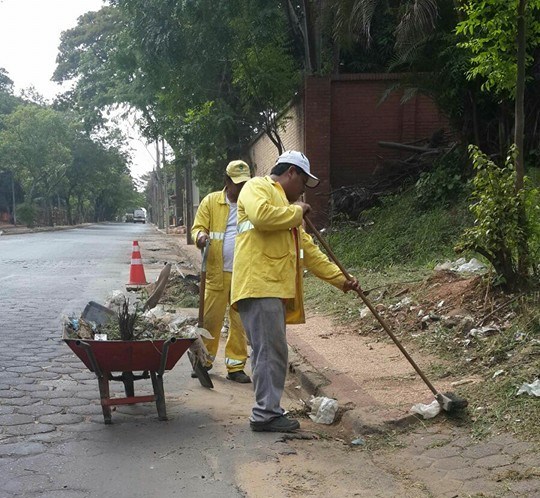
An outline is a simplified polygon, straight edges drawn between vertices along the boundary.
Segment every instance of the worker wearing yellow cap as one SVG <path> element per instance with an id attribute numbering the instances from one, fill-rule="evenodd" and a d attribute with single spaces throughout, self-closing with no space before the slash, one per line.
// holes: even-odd
<path id="1" fill-rule="evenodd" d="M 230 296 L 235 242 L 237 231 L 237 202 L 238 196 L 245 183 L 252 177 L 248 164 L 241 160 L 234 160 L 227 165 L 225 176 L 225 186 L 223 190 L 210 193 L 202 200 L 197 211 L 192 229 L 192 235 L 198 248 L 204 248 L 208 240 L 210 241 L 206 271 L 206 282 L 204 302 L 204 328 L 210 332 L 212 339 L 203 339 L 211 359 L 215 359 L 218 350 L 220 334 Z M 229 309 L 229 331 L 225 348 L 225 362 L 228 373 L 227 379 L 241 383 L 250 383 L 251 379 L 244 370 L 247 359 L 247 342 L 246 335 L 237 311 Z M 202 368 L 212 369 L 212 364 L 208 364 Z"/>

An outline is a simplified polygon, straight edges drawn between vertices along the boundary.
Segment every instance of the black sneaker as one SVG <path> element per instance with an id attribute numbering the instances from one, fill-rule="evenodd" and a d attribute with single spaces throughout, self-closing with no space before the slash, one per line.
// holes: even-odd
<path id="1" fill-rule="evenodd" d="M 226 378 L 229 380 L 240 383 L 251 383 L 251 379 L 242 369 L 241 371 L 229 372 Z"/>
<path id="2" fill-rule="evenodd" d="M 295 419 L 290 419 L 283 415 L 270 420 L 266 422 L 254 422 L 250 421 L 250 426 L 252 431 L 259 432 L 292 432 L 300 428 L 299 422 Z"/>

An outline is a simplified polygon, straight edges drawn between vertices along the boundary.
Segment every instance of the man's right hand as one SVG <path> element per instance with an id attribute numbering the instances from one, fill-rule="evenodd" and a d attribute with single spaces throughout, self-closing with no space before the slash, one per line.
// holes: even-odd
<path id="1" fill-rule="evenodd" d="M 311 206 L 308 204 L 301 201 L 297 201 L 295 204 L 299 205 L 302 209 L 303 213 L 303 217 L 305 217 L 311 210 Z"/>
<path id="2" fill-rule="evenodd" d="M 196 244 L 196 245 L 199 249 L 203 249 L 205 246 L 206 242 L 209 238 L 209 236 L 208 234 L 204 232 L 200 232 L 197 237 Z"/>

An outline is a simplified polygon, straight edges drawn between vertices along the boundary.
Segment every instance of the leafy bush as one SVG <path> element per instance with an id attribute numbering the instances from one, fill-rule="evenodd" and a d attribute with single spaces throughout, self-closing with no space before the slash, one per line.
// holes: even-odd
<path id="1" fill-rule="evenodd" d="M 29 227 L 33 227 L 34 226 L 37 214 L 37 209 L 35 205 L 31 203 L 24 203 L 19 205 L 18 205 L 16 209 L 17 215 L 18 220 L 21 221 Z"/>
<path id="2" fill-rule="evenodd" d="M 516 193 L 515 189 L 516 177 L 515 163 L 516 159 L 516 147 L 512 146 L 503 167 L 498 166 L 475 146 L 470 146 L 469 150 L 476 174 L 472 182 L 474 187 L 470 209 L 475 217 L 474 226 L 466 229 L 456 250 L 472 250 L 486 257 L 493 266 L 501 282 L 511 286 L 515 286 L 518 273 L 518 263 L 519 251 L 523 244 L 527 245 L 529 254 L 537 255 L 540 242 L 540 191 L 532 186 L 528 178 L 524 178 L 525 187 Z M 525 223 L 521 220 L 525 212 Z"/>
<path id="3" fill-rule="evenodd" d="M 462 171 L 463 169 L 463 157 L 461 151 L 457 149 L 435 162 L 433 170 L 428 172 L 422 172 L 415 186 L 416 192 L 416 199 L 419 207 L 423 209 L 438 206 L 447 207 L 454 203 L 456 199 L 462 197 L 467 188 L 467 184 L 463 179 Z"/>

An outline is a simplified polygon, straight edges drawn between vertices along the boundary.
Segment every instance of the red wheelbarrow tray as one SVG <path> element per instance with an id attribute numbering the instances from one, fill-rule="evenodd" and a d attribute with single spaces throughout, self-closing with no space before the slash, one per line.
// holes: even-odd
<path id="1" fill-rule="evenodd" d="M 98 380 L 103 414 L 106 424 L 111 424 L 111 405 L 131 404 L 155 401 L 159 420 L 167 420 L 163 382 L 163 375 L 166 370 L 171 370 L 182 356 L 189 348 L 195 339 L 189 338 L 171 338 L 167 340 L 119 341 L 104 341 L 73 339 L 67 338 L 64 332 L 64 340 L 71 349 L 82 361 L 90 371 L 94 372 Z M 134 380 L 147 379 L 149 376 L 152 381 L 154 395 L 144 396 L 134 396 Z M 109 380 L 120 380 L 124 383 L 126 398 L 110 397 Z M 112 372 L 122 372 L 122 376 L 114 377 Z M 142 375 L 134 375 L 133 371 L 143 371 Z"/>
<path id="2" fill-rule="evenodd" d="M 163 347 L 165 340 L 123 341 L 103 341 L 71 339 L 63 338 L 72 350 L 83 362 L 90 371 L 96 372 L 86 351 L 79 343 L 85 343 L 89 345 L 101 372 L 148 371 L 158 372 L 161 364 Z M 169 346 L 164 370 L 171 370 L 191 345 L 194 339 L 175 339 Z"/>

